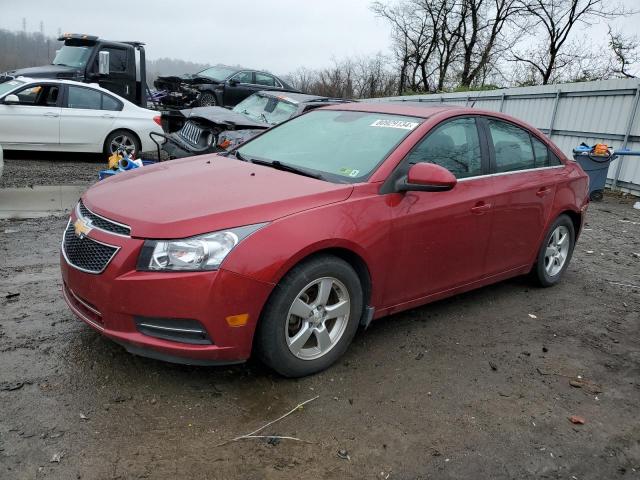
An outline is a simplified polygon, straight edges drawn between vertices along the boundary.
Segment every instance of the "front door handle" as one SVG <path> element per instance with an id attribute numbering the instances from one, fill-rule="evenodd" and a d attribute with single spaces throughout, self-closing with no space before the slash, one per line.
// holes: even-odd
<path id="1" fill-rule="evenodd" d="M 50 117 L 54 118 L 59 117 L 59 114 L 55 112 L 45 112 L 43 116 Z"/>
<path id="2" fill-rule="evenodd" d="M 115 116 L 111 114 L 103 114 L 102 117 L 105 118 L 111 118 L 109 119 L 115 118 Z"/>
<path id="3" fill-rule="evenodd" d="M 549 187 L 541 187 L 536 193 L 537 196 L 542 198 L 543 197 L 551 192 L 551 188 Z"/>
<path id="4" fill-rule="evenodd" d="M 483 201 L 479 202 L 475 205 L 475 206 L 471 208 L 471 212 L 475 214 L 481 215 L 485 213 L 491 209 L 491 204 Z"/>

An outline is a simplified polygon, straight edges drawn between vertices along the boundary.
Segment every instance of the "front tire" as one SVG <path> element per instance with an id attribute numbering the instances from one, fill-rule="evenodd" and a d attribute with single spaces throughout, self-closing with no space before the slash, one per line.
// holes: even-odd
<path id="1" fill-rule="evenodd" d="M 541 245 L 538 255 L 536 264 L 533 271 L 534 277 L 538 284 L 544 287 L 549 287 L 554 285 L 559 282 L 571 259 L 575 243 L 575 229 L 572 221 L 567 215 L 563 214 L 558 217 L 549 229 Z"/>
<path id="2" fill-rule="evenodd" d="M 202 92 L 198 98 L 197 105 L 202 107 L 209 106 L 217 106 L 217 102 L 216 98 L 214 94 L 209 92 Z"/>
<path id="3" fill-rule="evenodd" d="M 277 285 L 263 312 L 256 336 L 257 353 L 264 363 L 285 377 L 300 377 L 319 372 L 327 368 L 343 355 L 355 335 L 363 309 L 363 291 L 358 275 L 348 263 L 338 257 L 327 255 L 306 261 L 294 267 Z"/>

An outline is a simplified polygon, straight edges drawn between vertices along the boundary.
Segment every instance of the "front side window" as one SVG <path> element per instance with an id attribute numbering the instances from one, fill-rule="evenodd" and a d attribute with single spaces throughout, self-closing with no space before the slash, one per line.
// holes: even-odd
<path id="1" fill-rule="evenodd" d="M 492 140 L 495 153 L 496 173 L 507 172 L 536 168 L 536 163 L 529 133 L 526 131 L 509 123 L 497 120 L 489 119 L 487 121 Z"/>
<path id="2" fill-rule="evenodd" d="M 232 79 L 237 81 L 240 83 L 249 83 L 249 84 L 253 83 L 253 74 L 252 72 L 244 71 L 245 72 L 240 72 L 233 76 Z"/>
<path id="3" fill-rule="evenodd" d="M 247 160 L 253 159 L 271 162 L 276 161 L 320 173 L 329 180 L 341 182 L 356 182 L 365 180 L 378 166 L 424 119 L 405 116 L 375 113 L 350 111 L 315 110 L 275 127 L 239 148 L 238 152 Z"/>
<path id="4" fill-rule="evenodd" d="M 86 109 L 101 110 L 102 95 L 101 92 L 87 88 L 72 86 L 68 86 L 68 108 L 77 109 Z"/>
<path id="5" fill-rule="evenodd" d="M 200 77 L 204 77 L 209 78 L 213 80 L 221 82 L 233 74 L 236 70 L 231 68 L 218 66 L 208 68 L 197 73 L 195 76 Z"/>
<path id="6" fill-rule="evenodd" d="M 20 105 L 41 106 L 47 106 L 49 107 L 56 106 L 59 92 L 59 85 L 32 85 L 17 92 L 16 95 L 19 97 Z"/>
<path id="7" fill-rule="evenodd" d="M 123 49 L 115 48 L 104 48 L 101 50 L 109 53 L 109 72 L 127 72 L 127 51 Z"/>
<path id="8" fill-rule="evenodd" d="M 260 94 L 255 94 L 248 97 L 233 108 L 232 110 L 238 113 L 242 113 L 255 121 L 268 123 L 274 125 L 280 123 L 294 115 L 297 109 L 295 105 L 275 97 L 267 96 Z"/>
<path id="9" fill-rule="evenodd" d="M 270 86 L 275 86 L 275 80 L 273 76 L 261 73 L 256 73 L 256 78 L 255 83 L 259 85 Z"/>
<path id="10" fill-rule="evenodd" d="M 447 169 L 458 178 L 477 176 L 482 174 L 482 166 L 480 144 L 475 118 L 463 118 L 446 122 L 432 130 L 410 153 L 407 158 L 410 164 L 425 162 L 439 165 Z"/>

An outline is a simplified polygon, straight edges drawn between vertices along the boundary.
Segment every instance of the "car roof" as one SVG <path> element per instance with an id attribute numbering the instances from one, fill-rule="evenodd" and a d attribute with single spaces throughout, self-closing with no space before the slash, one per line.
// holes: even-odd
<path id="1" fill-rule="evenodd" d="M 467 111 L 470 113 L 478 113 L 477 110 L 451 105 L 436 105 L 410 101 L 404 101 L 402 102 L 362 102 L 338 104 L 325 107 L 325 109 L 334 110 L 342 110 L 390 114 L 412 116 L 422 118 L 427 118 L 440 113 L 453 110 L 458 111 Z"/>

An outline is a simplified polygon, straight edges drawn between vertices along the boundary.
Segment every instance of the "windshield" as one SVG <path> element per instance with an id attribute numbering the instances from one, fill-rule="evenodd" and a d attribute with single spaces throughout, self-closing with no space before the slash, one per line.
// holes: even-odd
<path id="1" fill-rule="evenodd" d="M 84 46 L 76 46 L 64 45 L 57 53 L 53 61 L 53 65 L 59 65 L 80 68 L 85 66 L 94 47 Z"/>
<path id="2" fill-rule="evenodd" d="M 209 78 L 218 81 L 223 81 L 231 75 L 237 71 L 237 69 L 232 69 L 232 68 L 216 66 L 217 67 L 211 67 L 199 72 L 195 75 Z"/>
<path id="3" fill-rule="evenodd" d="M 375 113 L 347 111 L 317 110 L 296 118 L 261 135 L 238 149 L 241 156 L 249 160 L 278 161 L 293 166 L 320 173 L 327 178 L 343 182 L 356 182 L 365 180 L 399 143 L 413 130 L 419 125 L 422 119 L 411 117 Z"/>
<path id="4" fill-rule="evenodd" d="M 25 82 L 17 80 L 9 80 L 9 81 L 2 83 L 0 83 L 0 96 L 1 96 L 7 93 L 24 84 Z"/>
<path id="5" fill-rule="evenodd" d="M 232 111 L 243 114 L 255 121 L 268 123 L 274 125 L 282 122 L 293 116 L 297 110 L 297 106 L 281 99 L 269 96 L 265 96 L 258 94 L 254 94 L 244 100 L 234 107 Z"/>

